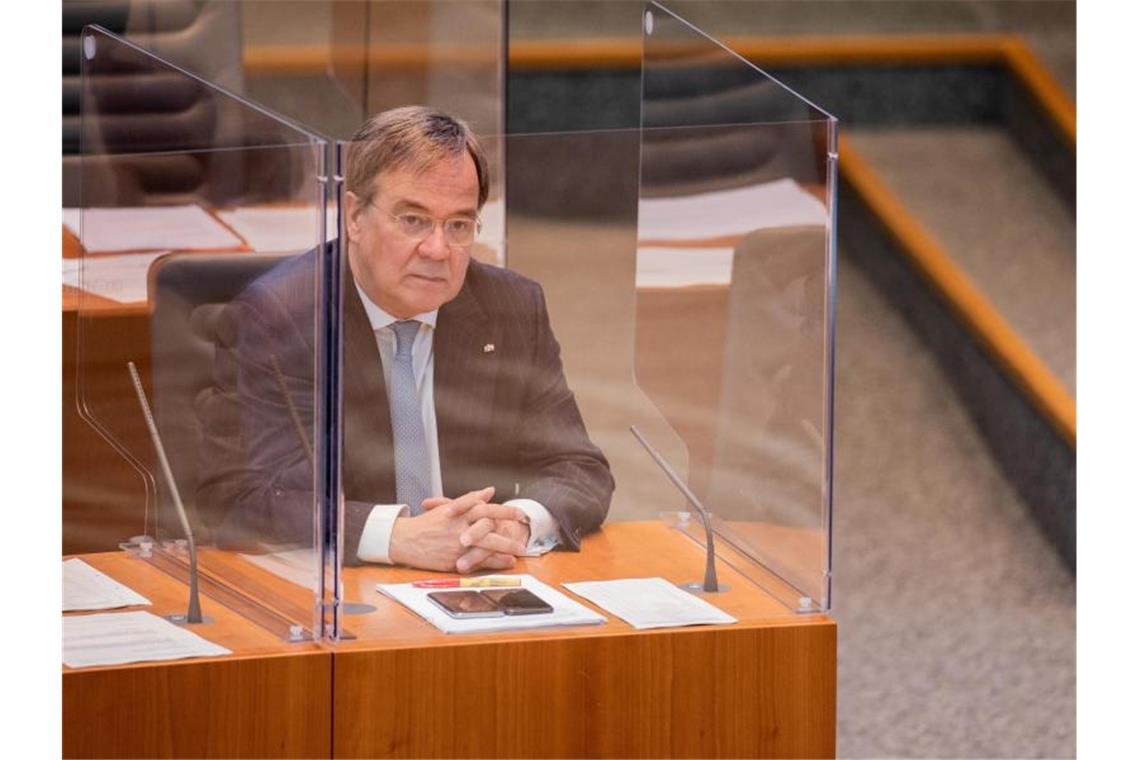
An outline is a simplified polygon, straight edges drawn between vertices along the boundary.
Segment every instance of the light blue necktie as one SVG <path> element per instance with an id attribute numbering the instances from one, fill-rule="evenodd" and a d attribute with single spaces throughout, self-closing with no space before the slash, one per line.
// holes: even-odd
<path id="1" fill-rule="evenodd" d="M 397 321 L 392 326 L 396 334 L 397 346 L 392 368 L 389 400 L 394 446 L 394 455 L 397 503 L 407 504 L 414 516 L 422 513 L 422 501 L 430 496 L 429 462 L 420 406 L 413 369 L 412 346 L 420 325 L 416 320 Z"/>

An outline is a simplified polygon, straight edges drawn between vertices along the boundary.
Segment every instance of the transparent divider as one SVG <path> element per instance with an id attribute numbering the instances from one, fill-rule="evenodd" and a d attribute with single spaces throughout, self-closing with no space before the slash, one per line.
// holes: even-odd
<path id="1" fill-rule="evenodd" d="M 82 34 L 81 206 L 65 210 L 65 237 L 72 235 L 74 257 L 65 261 L 65 309 L 75 311 L 76 402 L 82 419 L 98 434 L 85 475 L 92 482 L 65 511 L 65 537 L 82 549 L 81 558 L 113 577 L 131 563 L 145 563 L 182 584 L 197 584 L 201 608 L 214 620 L 188 627 L 207 638 L 220 633 L 243 653 L 321 638 L 323 596 L 321 478 L 329 422 L 323 415 L 327 247 L 322 243 L 335 233 L 335 209 L 327 208 L 327 140 L 166 62 L 96 26 Z M 158 614 L 187 615 L 189 588 L 144 609 Z M 266 296 L 267 285 L 285 282 L 296 299 L 285 303 Z"/>
<path id="2" fill-rule="evenodd" d="M 637 379 L 681 436 L 690 456 L 683 477 L 710 514 L 723 558 L 795 610 L 827 610 L 830 605 L 830 532 L 835 250 L 833 245 L 836 120 L 660 5 L 651 2 L 644 15 L 640 188 L 637 241 Z M 695 507 L 679 518 L 696 539 L 706 540 Z"/>
<path id="3" fill-rule="evenodd" d="M 64 520 L 90 547 L 125 545 L 132 555 L 184 579 L 192 545 L 209 590 L 276 641 L 325 635 L 347 645 L 436 635 L 376 586 L 495 572 L 527 573 L 557 589 L 564 581 L 659 577 L 694 591 L 741 620 L 830 609 L 831 398 L 833 381 L 835 120 L 659 5 L 645 11 L 641 128 L 513 134 L 502 131 L 502 6 L 480 3 L 368 3 L 354 10 L 368 25 L 366 99 L 373 114 L 417 101 L 467 120 L 470 134 L 426 111 L 402 112 L 408 128 L 432 135 L 413 149 L 342 140 L 330 151 L 323 137 L 173 67 L 95 27 L 84 33 L 83 206 L 67 213 L 77 237 L 72 295 L 77 316 L 76 379 L 79 409 L 123 475 Z M 402 50 L 373 12 L 387 6 L 412 27 L 436 31 Z M 399 70 L 423 52 L 455 70 L 403 85 Z M 134 361 L 170 466 L 169 478 L 146 423 L 126 361 Z M 716 550 L 717 584 L 709 585 L 704 507 Z M 131 531 L 108 531 L 102 515 L 126 509 Z M 481 32 L 465 48 L 455 19 Z"/>
<path id="4" fill-rule="evenodd" d="M 346 604 L 378 608 L 373 614 L 340 618 L 345 632 L 358 642 L 397 635 L 405 613 L 378 592 L 375 585 L 505 570 L 524 572 L 557 587 L 558 557 L 568 551 L 591 563 L 590 543 L 617 510 L 657 521 L 660 510 L 680 508 L 678 498 L 630 436 L 630 423 L 652 431 L 680 454 L 680 440 L 633 379 L 638 129 L 624 131 L 475 136 L 479 143 L 503 144 L 511 161 L 505 182 L 488 159 L 480 166 L 466 149 L 390 166 L 370 177 L 357 171 L 372 149 L 368 141 L 338 145 L 342 171 L 343 309 L 341 316 L 343 450 L 342 561 Z M 532 556 L 505 560 L 508 552 L 459 544 L 467 516 L 444 521 L 432 504 L 444 499 L 458 502 L 489 487 L 477 500 L 489 504 L 496 534 L 519 541 L 518 525 L 497 508 L 523 509 L 531 525 L 521 533 Z M 506 186 L 506 235 L 481 223 L 496 186 Z M 410 380 L 400 381 L 400 341 L 394 321 L 419 320 L 412 329 Z M 424 441 L 407 443 L 401 431 L 419 427 Z M 415 444 L 427 453 L 422 462 L 402 452 Z M 405 476 L 419 479 L 419 490 L 406 491 Z M 608 202 L 590 190 L 605 186 Z"/>
<path id="5" fill-rule="evenodd" d="M 607 514 L 607 521 L 658 520 L 660 513 L 681 508 L 684 500 L 629 432 L 632 424 L 646 433 L 677 467 L 687 468 L 688 452 L 682 439 L 637 378 L 639 351 L 636 332 L 639 303 L 636 284 L 639 130 L 627 129 L 512 135 L 508 137 L 508 266 L 542 285 L 553 331 L 561 347 L 566 379 L 576 399 L 591 439 L 604 453 L 616 484 Z M 671 374 L 669 364 L 677 346 L 666 346 L 662 372 Z"/>
<path id="6" fill-rule="evenodd" d="M 659 577 L 698 593 L 737 617 L 753 619 L 829 609 L 831 315 L 834 258 L 831 246 L 834 120 L 655 5 L 661 20 L 646 40 L 642 128 L 475 136 L 480 143 L 502 145 L 508 158 L 501 180 L 469 142 L 385 164 L 367 163 L 377 148 L 367 140 L 337 146 L 341 177 L 343 309 L 338 317 L 342 370 L 341 602 L 367 614 L 341 617 L 337 638 L 358 642 L 413 635 L 400 606 L 377 588 L 459 575 L 524 572 L 556 588 L 564 581 Z M 500 181 L 506 200 L 501 258 L 478 223 Z M 719 582 L 706 591 L 706 531 L 686 489 L 710 509 Z"/>

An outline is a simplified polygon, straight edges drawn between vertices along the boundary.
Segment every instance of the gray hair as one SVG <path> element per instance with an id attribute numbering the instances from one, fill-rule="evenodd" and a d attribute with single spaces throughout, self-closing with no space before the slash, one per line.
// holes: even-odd
<path id="1" fill-rule="evenodd" d="M 482 208 L 487 198 L 489 187 L 487 159 L 477 138 L 466 123 L 441 111 L 424 106 L 405 106 L 381 112 L 368 119 L 355 133 L 347 150 L 346 163 L 346 189 L 357 195 L 365 205 L 371 202 L 376 189 L 375 178 L 382 172 L 398 167 L 421 171 L 441 160 L 455 158 L 466 152 L 474 161 L 479 185 L 478 208 Z"/>

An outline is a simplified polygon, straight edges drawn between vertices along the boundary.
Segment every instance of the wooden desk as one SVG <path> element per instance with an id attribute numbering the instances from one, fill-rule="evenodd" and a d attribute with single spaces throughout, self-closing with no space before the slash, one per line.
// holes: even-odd
<path id="1" fill-rule="evenodd" d="M 375 584 L 424 577 L 421 571 L 379 567 L 347 568 L 345 574 L 346 598 L 376 606 L 374 613 L 345 618 L 358 639 L 331 644 L 286 644 L 207 598 L 202 605 L 215 622 L 200 629 L 202 635 L 235 650 L 231 657 L 64 672 L 64 756 L 96 756 L 571 757 L 828 757 L 835 753 L 836 626 L 827 615 L 794 615 L 747 579 L 722 564 L 721 580 L 732 588 L 711 601 L 739 619 L 738 625 L 636 631 L 613 617 L 603 626 L 449 637 L 375 590 Z M 521 561 L 519 568 L 554 586 L 564 581 L 659 575 L 673 581 L 693 580 L 703 572 L 703 550 L 685 536 L 658 523 L 614 523 L 585 540 L 581 554 L 560 552 Z M 85 556 L 91 564 L 148 595 L 158 615 L 183 608 L 185 587 L 139 559 L 123 554 Z M 245 563 L 245 569 L 261 589 L 277 584 L 280 598 L 304 598 L 296 587 Z M 243 559 L 215 557 L 235 571 Z"/>
<path id="2" fill-rule="evenodd" d="M 400 582 L 423 576 L 423 572 L 377 567 L 352 568 L 345 575 L 347 598 L 378 606 L 375 614 L 349 620 L 360 639 L 337 644 L 334 660 L 333 755 L 339 757 L 829 757 L 835 754 L 836 626 L 827 615 L 795 615 L 741 575 L 721 563 L 717 573 L 732 589 L 709 600 L 739 619 L 738 625 L 637 631 L 613 616 L 605 625 L 522 633 L 445 636 L 404 608 L 374 591 L 376 582 Z M 684 535 L 658 523 L 607 523 L 603 532 L 585 539 L 581 554 L 555 552 L 538 559 L 523 559 L 517 569 L 554 586 L 565 581 L 657 576 L 679 583 L 703 577 L 704 551 Z"/>
<path id="3" fill-rule="evenodd" d="M 332 658 L 328 648 L 316 643 L 287 643 L 205 596 L 202 600 L 203 614 L 214 621 L 192 629 L 207 639 L 233 650 L 232 656 L 63 671 L 63 757 L 315 757 L 328 756 L 332 706 L 331 697 Z M 140 608 L 159 615 L 186 611 L 186 586 L 139 558 L 120 552 L 83 556 L 85 562 L 145 595 L 153 604 Z"/>

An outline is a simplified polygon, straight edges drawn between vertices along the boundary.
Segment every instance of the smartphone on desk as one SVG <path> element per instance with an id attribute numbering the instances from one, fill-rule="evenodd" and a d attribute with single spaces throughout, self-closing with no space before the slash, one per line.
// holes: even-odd
<path id="1" fill-rule="evenodd" d="M 456 618 L 478 618 L 503 616 L 504 611 L 499 608 L 492 599 L 486 597 L 478 591 L 470 590 L 432 592 L 427 594 L 428 599 L 442 609 L 449 615 Z"/>
<path id="2" fill-rule="evenodd" d="M 489 598 L 505 615 L 522 615 L 550 613 L 554 612 L 552 606 L 530 591 L 516 588 L 517 589 L 498 589 L 482 590 L 482 595 Z"/>

